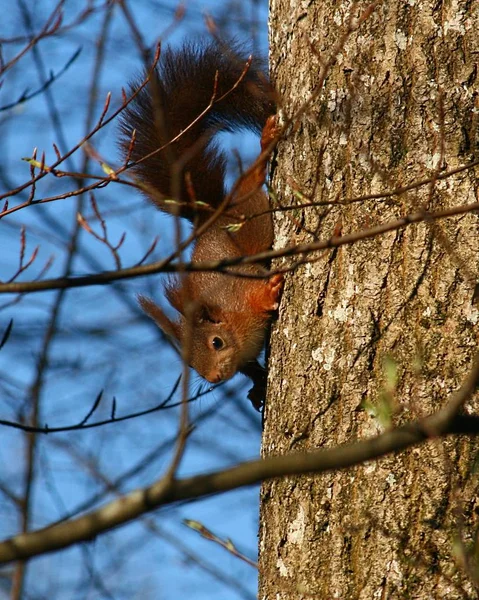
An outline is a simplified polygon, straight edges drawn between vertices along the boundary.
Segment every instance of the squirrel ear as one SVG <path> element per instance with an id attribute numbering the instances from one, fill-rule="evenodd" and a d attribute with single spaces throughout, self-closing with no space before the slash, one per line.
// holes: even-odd
<path id="1" fill-rule="evenodd" d="M 201 299 L 192 302 L 189 307 L 193 309 L 192 315 L 194 323 L 201 323 L 208 322 L 218 324 L 224 322 L 224 316 L 222 310 L 218 306 L 205 302 Z M 171 279 L 165 287 L 166 292 L 166 296 L 171 305 L 184 317 L 186 318 L 186 308 L 184 303 L 184 299 L 182 295 L 182 288 L 178 285 L 176 280 Z"/>
<path id="2" fill-rule="evenodd" d="M 198 306 L 197 313 L 197 317 L 200 322 L 208 322 L 212 323 L 217 324 L 224 322 L 224 316 L 220 308 L 216 306 L 204 303 L 203 303 Z"/>
<path id="3" fill-rule="evenodd" d="M 183 297 L 182 299 L 181 288 L 176 278 L 172 278 L 165 284 L 165 290 L 166 296 L 168 300 L 172 307 L 176 309 L 178 312 L 184 316 Z"/>
<path id="4" fill-rule="evenodd" d="M 156 323 L 164 333 L 178 342 L 180 341 L 180 325 L 176 322 L 170 320 L 164 313 L 160 307 L 156 304 L 151 299 L 141 295 L 138 295 L 138 302 L 143 310 L 150 318 L 156 322 Z"/>

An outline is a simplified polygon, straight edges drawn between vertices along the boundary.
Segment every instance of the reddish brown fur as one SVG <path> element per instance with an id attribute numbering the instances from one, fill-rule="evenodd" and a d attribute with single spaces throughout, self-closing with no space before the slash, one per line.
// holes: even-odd
<path id="1" fill-rule="evenodd" d="M 211 142 L 214 133 L 220 129 L 232 130 L 244 126 L 263 131 L 261 147 L 263 151 L 271 144 L 276 131 L 274 118 L 267 119 L 274 111 L 270 88 L 255 61 L 245 72 L 246 58 L 233 49 L 212 44 L 198 47 L 186 46 L 177 53 L 168 50 L 152 92 L 140 95 L 138 102 L 127 110 L 123 122 L 125 149 L 135 127 L 137 141 L 131 158 L 138 163 L 133 167 L 137 175 L 146 185 L 149 195 L 158 208 L 167 212 L 177 212 L 199 227 L 210 217 L 211 211 L 201 210 L 191 199 L 208 203 L 214 210 L 222 204 L 224 197 L 224 159 Z M 187 274 L 167 286 L 167 298 L 179 314 L 178 320 L 172 322 L 151 299 L 139 298 L 143 309 L 161 328 L 181 346 L 188 345 L 190 363 L 203 377 L 212 382 L 228 379 L 256 358 L 261 349 L 271 313 L 277 306 L 282 284 L 282 276 L 261 279 L 228 275 L 218 272 L 199 272 Z M 192 254 L 192 262 L 214 261 L 251 255 L 270 249 L 273 241 L 272 219 L 269 213 L 251 218 L 270 209 L 268 197 L 262 189 L 266 172 L 266 155 L 262 157 L 238 186 L 223 214 L 205 231 L 197 237 Z M 142 157 L 158 148 L 185 129 L 185 134 L 165 152 L 157 153 L 151 160 L 139 161 Z M 191 123 L 209 104 L 217 78 L 217 98 L 224 96 L 194 127 L 187 129 Z M 265 271 L 263 265 L 239 265 L 233 269 L 239 274 L 259 276 Z M 180 181 L 173 180 L 178 158 L 185 163 L 179 173 Z M 163 201 L 171 196 L 176 186 L 178 193 L 176 206 Z M 244 223 L 237 231 L 229 231 L 226 226 Z"/>

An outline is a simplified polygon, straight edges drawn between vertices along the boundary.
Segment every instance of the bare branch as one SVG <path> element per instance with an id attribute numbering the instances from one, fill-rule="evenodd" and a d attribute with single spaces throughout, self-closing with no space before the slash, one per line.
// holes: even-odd
<path id="1" fill-rule="evenodd" d="M 439 436 L 456 433 L 479 434 L 479 417 L 467 416 L 451 418 L 461 404 L 473 394 L 479 385 L 479 361 L 476 357 L 474 366 L 461 388 L 451 400 L 448 408 L 423 419 L 398 427 L 375 437 L 325 450 L 271 457 L 243 463 L 232 468 L 182 479 L 164 477 L 149 487 L 136 490 L 85 515 L 70 521 L 53 524 L 46 528 L 16 536 L 0 543 L 0 564 L 39 555 L 64 548 L 76 543 L 90 539 L 105 531 L 126 523 L 151 510 L 182 500 L 204 497 L 216 493 L 228 491 L 273 478 L 310 473 L 320 473 L 332 470 L 343 469 L 396 452 L 401 451 L 425 441 L 434 435 Z"/>
<path id="2" fill-rule="evenodd" d="M 198 272 L 207 272 L 220 271 L 236 277 L 268 277 L 273 273 L 266 271 L 261 275 L 255 275 L 234 270 L 229 267 L 259 263 L 275 258 L 304 255 L 303 259 L 294 265 L 275 270 L 274 273 L 292 271 L 299 265 L 315 260 L 307 256 L 313 252 L 346 246 L 415 224 L 452 217 L 474 212 L 479 209 L 479 201 L 430 213 L 423 211 L 407 215 L 401 218 L 379 225 L 341 236 L 332 236 L 327 240 L 292 246 L 283 249 L 267 251 L 254 255 L 216 261 L 204 262 L 170 264 L 171 257 L 149 265 L 143 265 L 112 271 L 77 277 L 66 277 L 36 282 L 16 282 L 0 284 L 0 293 L 13 293 L 36 292 L 54 289 L 62 289 L 106 284 L 114 281 L 143 276 L 155 273 Z"/>

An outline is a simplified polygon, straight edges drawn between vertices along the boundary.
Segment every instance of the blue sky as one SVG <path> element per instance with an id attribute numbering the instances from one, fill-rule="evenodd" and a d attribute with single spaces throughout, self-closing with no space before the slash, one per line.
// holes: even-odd
<path id="1" fill-rule="evenodd" d="M 206 599 L 255 598 L 256 571 L 182 525 L 183 518 L 198 520 L 218 535 L 231 538 L 242 552 L 255 559 L 257 542 L 258 487 L 154 512 L 139 523 L 130 524 L 81 546 L 33 560 L 28 571 L 25 598 L 183 598 Z M 163 345 L 155 328 L 139 311 L 135 299 L 138 292 L 161 296 L 160 277 L 149 277 L 102 287 L 80 288 L 68 291 L 62 304 L 41 391 L 40 422 L 53 427 L 78 423 L 88 412 L 101 389 L 104 397 L 92 420 L 109 417 L 114 397 L 118 416 L 155 406 L 169 393 L 182 366 L 176 354 Z M 154 482 L 168 465 L 179 413 L 174 409 L 104 427 L 39 437 L 35 463 L 32 526 L 37 527 L 56 521 L 98 496 L 100 505 L 115 496 L 107 487 L 118 480 L 117 491 L 125 492 Z M 54 160 L 53 142 L 66 151 L 84 136 L 87 104 L 99 33 L 104 15 L 101 2 L 93 3 L 97 10 L 83 23 L 38 42 L 36 57 L 31 51 L 1 75 L 0 107 L 41 85 L 41 71 L 58 73 L 77 49 L 82 48 L 77 61 L 49 87 L 60 126 L 55 125 L 44 93 L 0 114 L 0 195 L 29 179 L 29 165 L 20 159 L 45 150 L 47 164 Z M 224 467 L 259 454 L 261 422 L 246 398 L 249 383 L 240 376 L 191 405 L 191 419 L 200 421 L 191 438 L 179 475 L 187 475 Z M 0 296 L 0 335 L 13 318 L 12 335 L 0 353 L 0 419 L 16 422 L 30 415 L 31 387 L 56 291 L 22 296 Z M 0 220 L 0 280 L 8 280 L 18 267 L 21 227 L 26 229 L 26 257 L 38 246 L 37 259 L 17 280 L 31 280 L 38 276 L 51 256 L 54 260 L 46 277 L 61 275 L 78 206 L 75 197 L 20 210 Z M 120 252 L 123 266 L 135 265 L 157 235 L 160 239 L 151 260 L 164 256 L 172 249 L 171 222 L 130 189 L 112 185 L 94 194 L 113 241 L 127 234 Z M 254 46 L 267 50 L 266 2 L 234 3 L 186 2 L 186 14 L 167 41 L 173 44 L 205 32 L 204 14 L 214 15 L 221 30 L 245 39 L 254 32 Z M 99 115 L 107 92 L 112 93 L 111 111 L 121 103 L 121 91 L 141 68 L 141 60 L 125 20 L 116 6 L 106 37 L 106 57 L 101 70 L 95 115 Z M 3 466 L 0 483 L 13 493 L 22 494 L 25 463 L 25 435 L 3 426 L 0 459 Z M 147 0 L 128 3 L 146 43 L 151 46 L 173 21 L 175 3 Z M 103 245 L 83 231 L 73 265 L 73 274 L 90 273 L 115 268 L 111 255 Z M 4 64 L 25 46 L 25 40 L 7 41 L 26 34 L 25 19 L 16 0 L 3 15 L 0 27 Z M 92 139 L 93 146 L 110 165 L 118 164 L 117 127 L 115 122 Z M 0 493 L 0 532 L 3 539 L 19 530 L 20 517 L 15 503 Z M 72 179 L 46 177 L 37 187 L 36 199 L 75 189 Z M 246 161 L 253 159 L 259 145 L 255 137 L 239 135 L 223 139 L 226 145 L 239 150 Z M 26 3 L 34 31 L 38 31 L 56 3 L 49 0 Z M 66 0 L 63 25 L 73 22 L 87 3 Z M 7 597 L 9 568 L 0 569 L 0 593 Z M 80 170 L 84 155 L 80 149 L 65 168 Z M 26 201 L 28 190 L 10 198 L 11 207 Z M 86 198 L 81 212 L 98 228 Z M 207 386 L 193 373 L 191 392 Z M 220 577 L 232 579 L 233 585 L 222 583 L 209 572 L 211 568 Z M 89 163 L 89 173 L 102 174 L 98 164 Z"/>

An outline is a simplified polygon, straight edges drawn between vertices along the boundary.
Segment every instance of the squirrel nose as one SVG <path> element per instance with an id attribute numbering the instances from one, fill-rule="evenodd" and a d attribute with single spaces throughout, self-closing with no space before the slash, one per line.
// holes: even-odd
<path id="1" fill-rule="evenodd" d="M 209 383 L 217 383 L 221 381 L 221 375 L 219 371 L 212 371 L 206 375 L 205 377 Z"/>

